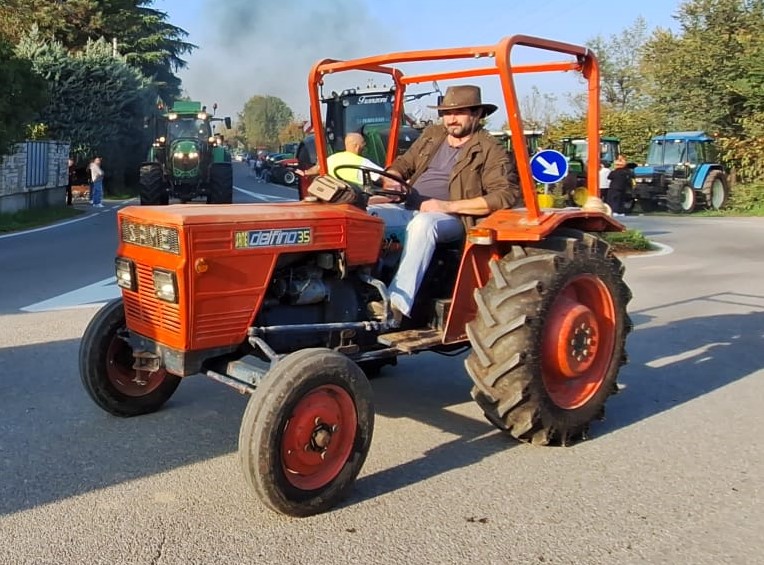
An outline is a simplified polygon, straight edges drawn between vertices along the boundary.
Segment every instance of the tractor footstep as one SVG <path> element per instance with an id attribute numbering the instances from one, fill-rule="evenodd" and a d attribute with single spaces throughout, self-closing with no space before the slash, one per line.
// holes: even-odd
<path id="1" fill-rule="evenodd" d="M 441 330 L 429 329 L 423 329 L 409 330 L 383 334 L 377 337 L 378 342 L 384 345 L 390 346 L 407 353 L 411 353 L 419 350 L 428 349 L 433 346 L 442 343 L 443 335 Z"/>

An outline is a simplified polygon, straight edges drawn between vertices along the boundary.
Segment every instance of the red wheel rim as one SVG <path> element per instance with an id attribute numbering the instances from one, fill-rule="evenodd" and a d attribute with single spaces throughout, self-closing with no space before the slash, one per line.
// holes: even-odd
<path id="1" fill-rule="evenodd" d="M 132 397 L 140 397 L 152 393 L 164 380 L 167 372 L 163 369 L 153 372 L 136 370 L 132 368 L 134 362 L 133 351 L 127 342 L 115 335 L 108 347 L 106 357 L 106 367 L 108 379 L 118 392 L 124 395 Z"/>
<path id="2" fill-rule="evenodd" d="M 295 407 L 284 429 L 281 448 L 282 466 L 286 477 L 290 484 L 302 490 L 314 490 L 325 486 L 335 479 L 344 466 L 352 450 L 356 435 L 357 419 L 354 400 L 346 390 L 336 385 L 323 385 L 312 390 L 300 399 Z"/>
<path id="3" fill-rule="evenodd" d="M 565 409 L 575 409 L 589 401 L 602 385 L 611 363 L 613 353 L 615 321 L 615 306 L 609 288 L 597 277 L 590 274 L 583 274 L 570 279 L 551 306 L 543 334 L 542 353 L 542 377 L 545 388 L 551 399 L 558 407 Z"/>

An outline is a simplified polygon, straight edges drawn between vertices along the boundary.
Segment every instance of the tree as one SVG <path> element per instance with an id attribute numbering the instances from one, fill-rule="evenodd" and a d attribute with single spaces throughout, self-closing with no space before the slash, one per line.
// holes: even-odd
<path id="1" fill-rule="evenodd" d="M 764 91 L 761 87 L 761 80 L 764 75 L 763 51 L 764 17 L 764 0 L 690 0 L 683 3 L 675 17 L 680 22 L 681 32 L 677 34 L 667 30 L 657 30 L 645 46 L 643 69 L 652 96 L 656 104 L 665 108 L 670 129 L 704 129 L 726 135 L 739 135 L 742 131 L 741 119 L 755 108 L 764 108 Z"/>
<path id="2" fill-rule="evenodd" d="M 633 25 L 617 34 L 613 34 L 606 40 L 601 36 L 597 36 L 586 43 L 597 56 L 600 67 L 602 99 L 606 104 L 619 109 L 631 109 L 638 106 L 643 106 L 646 102 L 641 84 L 640 67 L 641 58 L 647 39 L 647 28 L 645 20 L 640 17 L 635 21 Z"/>
<path id="3" fill-rule="evenodd" d="M 72 55 L 58 42 L 43 41 L 34 29 L 29 36 L 22 38 L 17 49 L 18 54 L 30 60 L 35 71 L 49 82 L 51 93 L 50 101 L 42 111 L 40 117 L 47 127 L 51 137 L 70 140 L 73 154 L 83 159 L 99 155 L 103 157 L 110 177 L 111 189 L 122 186 L 126 171 L 137 171 L 144 149 L 143 117 L 148 114 L 156 98 L 156 92 L 140 72 L 126 64 L 124 58 L 113 54 L 111 46 L 103 40 L 89 43 L 81 52 Z"/>
<path id="4" fill-rule="evenodd" d="M 167 22 L 167 14 L 151 8 L 153 0 L 5 0 L 0 8 L 0 33 L 15 44 L 35 25 L 42 37 L 59 41 L 67 50 L 82 51 L 89 42 L 103 37 L 110 42 L 115 42 L 119 52 L 124 55 L 129 64 L 141 70 L 144 75 L 155 80 L 162 96 L 168 99 L 176 97 L 180 91 L 180 80 L 173 74 L 187 65 L 182 56 L 193 51 L 197 46 L 185 41 L 187 32 Z"/>
<path id="5" fill-rule="evenodd" d="M 279 144 L 282 145 L 286 143 L 303 140 L 305 136 L 303 128 L 303 123 L 302 119 L 297 121 L 291 121 L 284 126 L 279 133 Z"/>
<path id="6" fill-rule="evenodd" d="M 24 139 L 27 128 L 38 115 L 47 102 L 49 93 L 48 85 L 44 79 L 35 73 L 30 62 L 16 56 L 10 44 L 0 38 L 0 155 L 5 154 L 14 144 Z"/>
<path id="7" fill-rule="evenodd" d="M 239 117 L 239 124 L 247 144 L 251 148 L 258 148 L 265 147 L 269 149 L 277 149 L 279 145 L 279 134 L 285 126 L 293 120 L 293 112 L 279 97 L 255 95 L 246 102 L 243 110 Z"/>

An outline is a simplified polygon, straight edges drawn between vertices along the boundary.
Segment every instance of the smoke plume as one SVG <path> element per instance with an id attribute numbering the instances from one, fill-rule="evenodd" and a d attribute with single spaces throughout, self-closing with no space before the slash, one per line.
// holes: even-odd
<path id="1" fill-rule="evenodd" d="M 207 22 L 207 30 L 188 38 L 200 47 L 188 58 L 189 67 L 180 73 L 186 94 L 207 104 L 218 103 L 218 115 L 236 116 L 249 98 L 255 95 L 271 95 L 281 98 L 293 111 L 297 117 L 307 118 L 309 110 L 307 79 L 310 68 L 317 60 L 326 58 L 345 59 L 367 56 L 395 50 L 392 24 L 373 18 L 364 4 L 353 0 L 317 1 L 313 0 L 205 0 L 203 21 Z"/>

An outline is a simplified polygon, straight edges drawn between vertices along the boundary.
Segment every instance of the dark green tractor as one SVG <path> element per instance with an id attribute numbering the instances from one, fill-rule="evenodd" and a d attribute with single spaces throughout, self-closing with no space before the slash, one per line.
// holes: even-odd
<path id="1" fill-rule="evenodd" d="M 372 87 L 363 89 L 347 89 L 340 93 L 332 92 L 330 96 L 324 96 L 321 101 L 325 106 L 325 115 L 324 119 L 328 153 L 344 151 L 344 138 L 347 133 L 356 132 L 361 133 L 367 141 L 363 156 L 380 165 L 384 165 L 387 146 L 390 134 L 395 90 Z M 420 123 L 404 113 L 399 131 L 397 148 L 399 154 L 405 152 L 416 139 L 426 124 Z M 307 169 L 316 164 L 316 150 L 314 134 L 310 134 L 299 144 L 296 154 L 301 169 Z M 436 84 L 433 84 L 434 91 L 405 95 L 405 103 L 440 92 Z M 304 192 L 301 187 L 301 197 Z"/>
<path id="2" fill-rule="evenodd" d="M 587 195 L 586 182 L 587 174 L 586 167 L 588 159 L 588 140 L 584 138 L 572 138 L 562 138 L 562 152 L 568 160 L 568 177 L 562 182 L 563 190 L 568 206 L 582 206 L 586 201 Z M 601 136 L 600 141 L 600 161 L 610 167 L 614 163 L 620 152 L 620 139 L 615 137 Z M 627 210 L 631 208 L 632 200 L 625 206 Z"/>
<path id="3" fill-rule="evenodd" d="M 154 139 L 146 162 L 140 166 L 140 201 L 142 205 L 163 205 L 169 203 L 170 198 L 176 198 L 184 203 L 203 196 L 209 204 L 231 203 L 233 195 L 233 180 L 230 151 L 222 144 L 222 138 L 215 134 L 212 122 L 223 121 L 227 128 L 231 128 L 231 118 L 216 118 L 209 114 L 199 101 L 177 101 L 169 111 L 153 120 Z"/>

